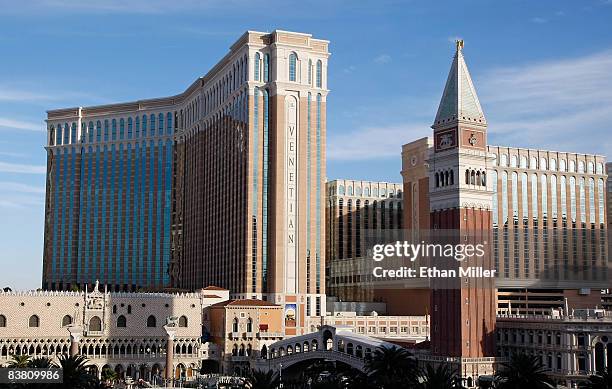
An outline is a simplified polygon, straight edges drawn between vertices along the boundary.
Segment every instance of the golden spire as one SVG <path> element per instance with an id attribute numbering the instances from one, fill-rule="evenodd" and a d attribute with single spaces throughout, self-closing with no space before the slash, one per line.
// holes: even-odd
<path id="1" fill-rule="evenodd" d="M 463 49 L 464 45 L 464 40 L 462 39 L 457 39 L 455 40 L 457 52 L 458 51 L 462 49 Z"/>

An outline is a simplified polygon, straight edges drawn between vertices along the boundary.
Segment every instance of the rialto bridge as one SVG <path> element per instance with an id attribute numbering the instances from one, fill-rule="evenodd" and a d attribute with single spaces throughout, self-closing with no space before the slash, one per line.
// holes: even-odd
<path id="1" fill-rule="evenodd" d="M 256 362 L 256 368 L 263 370 L 272 369 L 276 370 L 287 369 L 294 365 L 311 360 L 322 360 L 340 362 L 362 371 L 376 349 L 381 346 L 394 347 L 394 344 L 352 332 L 339 327 L 324 325 L 317 332 L 289 338 L 273 343 L 269 347 L 262 349 L 262 357 Z"/>

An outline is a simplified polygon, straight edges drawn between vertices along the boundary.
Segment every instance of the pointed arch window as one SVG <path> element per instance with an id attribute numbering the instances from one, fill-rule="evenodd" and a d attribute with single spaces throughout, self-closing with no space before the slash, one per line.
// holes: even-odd
<path id="1" fill-rule="evenodd" d="M 309 59 L 308 64 L 308 84 L 311 85 L 312 85 L 312 60 Z"/>
<path id="2" fill-rule="evenodd" d="M 38 316 L 36 315 L 31 315 L 29 319 L 29 324 L 28 322 L 29 327 L 39 327 L 40 325 L 40 320 Z"/>
<path id="3" fill-rule="evenodd" d="M 292 52 L 289 56 L 289 81 L 291 81 L 295 82 L 297 77 L 296 76 L 297 59 L 297 55 L 296 54 Z"/>
<path id="4" fill-rule="evenodd" d="M 263 65 L 263 81 L 265 82 L 269 82 L 270 64 L 270 59 L 269 54 L 266 53 L 264 56 Z"/>
<path id="5" fill-rule="evenodd" d="M 188 320 L 186 316 L 181 316 L 179 319 L 179 327 L 187 327 L 188 325 Z"/>
<path id="6" fill-rule="evenodd" d="M 260 53 L 256 53 L 255 55 L 254 64 L 254 77 L 255 81 L 260 81 L 260 64 L 261 58 Z"/>
<path id="7" fill-rule="evenodd" d="M 98 332 L 102 330 L 102 324 L 101 320 L 98 316 L 94 316 L 90 319 L 89 324 L 89 331 L 94 331 Z"/>
<path id="8" fill-rule="evenodd" d="M 127 325 L 127 320 L 125 316 L 124 315 L 120 315 L 117 319 L 116 327 L 117 326 L 119 328 L 125 328 Z"/>
<path id="9" fill-rule="evenodd" d="M 62 327 L 64 327 L 68 326 L 72 324 L 72 317 L 69 315 L 65 315 L 62 320 Z"/>
<path id="10" fill-rule="evenodd" d="M 151 328 L 156 327 L 156 320 L 155 316 L 151 315 L 147 318 L 147 327 Z"/>

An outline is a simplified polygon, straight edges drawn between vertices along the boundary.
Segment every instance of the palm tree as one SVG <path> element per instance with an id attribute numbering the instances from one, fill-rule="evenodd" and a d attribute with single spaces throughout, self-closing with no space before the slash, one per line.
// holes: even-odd
<path id="1" fill-rule="evenodd" d="M 87 389 L 99 387 L 99 382 L 95 376 L 88 371 L 88 366 L 89 367 L 87 358 L 81 355 L 72 356 L 62 355 L 59 359 L 59 367 L 61 367 L 63 371 L 63 383 L 64 387 L 78 389 Z"/>
<path id="2" fill-rule="evenodd" d="M 30 358 L 28 355 L 12 355 L 12 359 L 7 363 L 7 367 L 14 368 L 27 368 L 29 364 Z"/>
<path id="3" fill-rule="evenodd" d="M 253 370 L 248 380 L 251 384 L 251 389 L 274 389 L 277 387 L 278 379 L 274 371 L 270 370 L 266 372 L 259 370 Z"/>
<path id="4" fill-rule="evenodd" d="M 377 387 L 384 388 L 412 386 L 416 383 L 417 373 L 417 365 L 416 360 L 412 354 L 406 349 L 396 346 L 381 346 L 374 351 L 371 359 L 366 362 L 365 370 Z"/>
<path id="5" fill-rule="evenodd" d="M 420 382 L 418 388 L 421 389 L 454 389 L 461 388 L 460 381 L 455 371 L 451 370 L 449 366 L 444 364 L 440 364 L 435 368 L 431 365 L 428 364 L 421 373 Z"/>
<path id="6" fill-rule="evenodd" d="M 612 375 L 610 369 L 606 369 L 601 371 L 594 375 L 589 376 L 588 381 L 579 385 L 580 389 L 612 389 Z"/>
<path id="7" fill-rule="evenodd" d="M 108 367 L 106 367 L 102 369 L 101 375 L 101 379 L 104 381 L 113 381 L 117 379 L 117 374 L 115 371 Z"/>
<path id="8" fill-rule="evenodd" d="M 56 366 L 51 360 L 51 359 L 44 357 L 38 357 L 36 358 L 30 359 L 28 362 L 28 367 L 33 368 L 47 368 L 56 367 Z"/>
<path id="9" fill-rule="evenodd" d="M 512 355 L 508 362 L 502 363 L 496 377 L 496 388 L 503 389 L 516 389 L 531 388 L 535 389 L 554 388 L 549 378 L 546 374 L 547 370 L 542 363 L 540 357 L 520 353 Z"/>

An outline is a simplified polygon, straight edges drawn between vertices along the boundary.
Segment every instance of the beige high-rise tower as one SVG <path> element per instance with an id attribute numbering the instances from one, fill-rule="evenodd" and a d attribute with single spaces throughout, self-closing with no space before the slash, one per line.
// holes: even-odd
<path id="1" fill-rule="evenodd" d="M 325 314 L 325 250 L 324 237 L 325 151 L 328 41 L 315 39 L 309 34 L 273 30 L 269 33 L 247 31 L 231 46 L 229 51 L 211 70 L 178 95 L 95 107 L 80 107 L 48 111 L 48 172 L 44 288 L 67 289 L 98 280 L 115 290 L 160 289 L 170 286 L 193 290 L 213 284 L 230 290 L 235 298 L 264 299 L 285 306 L 287 334 L 298 333 L 308 317 Z"/>
<path id="2" fill-rule="evenodd" d="M 312 38 L 309 34 L 275 31 L 271 33 L 247 32 L 232 46 L 229 54 L 205 77 L 193 94 L 184 131 L 178 144 L 176 197 L 177 209 L 177 229 L 183 234 L 176 248 L 173 270 L 177 286 L 193 289 L 212 283 L 229 289 L 236 298 L 261 298 L 285 306 L 287 335 L 298 333 L 308 316 L 318 316 L 325 313 L 324 254 L 324 209 L 325 147 L 328 42 Z"/>

